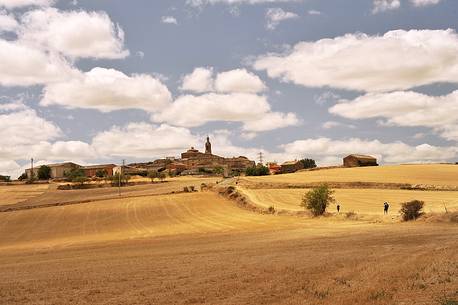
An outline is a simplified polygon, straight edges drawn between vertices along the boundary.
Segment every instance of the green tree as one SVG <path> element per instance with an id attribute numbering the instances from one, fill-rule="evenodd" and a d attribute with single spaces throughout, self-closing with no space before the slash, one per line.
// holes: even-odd
<path id="1" fill-rule="evenodd" d="M 151 179 L 151 183 L 154 183 L 154 181 L 157 177 L 158 179 L 158 172 L 156 171 L 150 171 L 148 174 L 148 179 L 149 177 Z"/>
<path id="2" fill-rule="evenodd" d="M 22 173 L 18 178 L 19 181 L 27 180 L 28 178 L 27 173 Z"/>
<path id="3" fill-rule="evenodd" d="M 305 169 L 314 168 L 318 167 L 317 166 L 315 160 L 306 158 L 301 160 L 300 161 L 303 165 Z"/>
<path id="4" fill-rule="evenodd" d="M 96 177 L 100 178 L 104 178 L 108 176 L 108 173 L 106 169 L 100 169 L 96 171 Z"/>
<path id="5" fill-rule="evenodd" d="M 248 176 L 262 176 L 269 175 L 269 171 L 268 167 L 262 165 L 258 165 L 254 167 L 247 168 L 245 174 Z"/>
<path id="6" fill-rule="evenodd" d="M 65 171 L 64 175 L 67 181 L 72 182 L 79 182 L 84 179 L 81 178 L 86 178 L 85 174 L 83 169 L 79 168 L 74 168 L 69 171 Z"/>
<path id="7" fill-rule="evenodd" d="M 327 207 L 336 200 L 332 196 L 334 192 L 325 184 L 319 186 L 314 188 L 305 194 L 300 205 L 302 207 L 306 209 L 311 211 L 314 216 L 319 216 L 325 214 Z"/>
<path id="8" fill-rule="evenodd" d="M 38 170 L 38 179 L 41 180 L 49 180 L 51 177 L 51 169 L 50 167 L 46 165 L 42 165 Z"/>
<path id="9" fill-rule="evenodd" d="M 166 176 L 165 172 L 161 171 L 163 172 L 159 172 L 158 175 L 158 177 L 162 183 L 166 178 Z"/>
<path id="10" fill-rule="evenodd" d="M 9 176 L 0 175 L 0 181 L 3 182 L 11 182 L 11 177 Z"/>

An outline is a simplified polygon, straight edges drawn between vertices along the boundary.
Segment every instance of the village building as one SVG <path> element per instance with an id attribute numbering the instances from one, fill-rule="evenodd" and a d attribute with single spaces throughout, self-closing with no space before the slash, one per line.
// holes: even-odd
<path id="1" fill-rule="evenodd" d="M 356 154 L 352 154 L 343 158 L 343 165 L 346 167 L 357 167 L 374 166 L 378 166 L 376 158 L 371 156 L 365 155 Z"/>
<path id="2" fill-rule="evenodd" d="M 281 165 L 281 173 L 285 174 L 286 173 L 293 173 L 298 171 L 299 170 L 304 169 L 304 166 L 302 162 L 297 160 L 293 161 L 287 161 L 282 164 Z"/>
<path id="3" fill-rule="evenodd" d="M 279 174 L 281 173 L 281 166 L 274 162 L 270 162 L 272 163 L 268 163 L 267 165 L 269 169 L 269 173 L 272 175 Z"/>
<path id="4" fill-rule="evenodd" d="M 208 136 L 205 145 L 205 154 L 192 147 L 181 154 L 181 158 L 178 162 L 185 165 L 186 169 L 186 172 L 191 173 L 201 170 L 210 171 L 217 169 L 222 170 L 226 176 L 227 175 L 232 172 L 244 172 L 247 168 L 255 166 L 255 162 L 250 160 L 246 157 L 242 156 L 227 158 L 212 154 L 212 145 Z"/>
<path id="5" fill-rule="evenodd" d="M 96 177 L 98 172 L 104 172 L 107 177 L 109 177 L 113 176 L 113 171 L 116 166 L 115 164 L 105 164 L 101 165 L 96 165 L 86 166 L 82 167 L 86 177 Z"/>
<path id="6" fill-rule="evenodd" d="M 65 178 L 65 173 L 70 171 L 74 169 L 81 168 L 81 166 L 72 162 L 64 162 L 66 163 L 50 164 L 46 165 L 51 168 L 51 178 L 54 179 L 61 179 Z M 32 179 L 32 169 L 30 168 L 25 170 L 28 179 Z M 35 178 L 38 177 L 38 171 L 40 167 L 41 166 L 38 166 L 33 168 L 33 175 Z"/>

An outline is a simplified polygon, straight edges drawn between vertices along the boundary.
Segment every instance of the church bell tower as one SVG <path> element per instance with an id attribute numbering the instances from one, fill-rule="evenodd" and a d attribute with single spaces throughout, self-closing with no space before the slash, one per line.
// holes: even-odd
<path id="1" fill-rule="evenodd" d="M 208 136 L 207 135 L 207 140 L 205 144 L 205 154 L 212 154 L 211 144 Z"/>

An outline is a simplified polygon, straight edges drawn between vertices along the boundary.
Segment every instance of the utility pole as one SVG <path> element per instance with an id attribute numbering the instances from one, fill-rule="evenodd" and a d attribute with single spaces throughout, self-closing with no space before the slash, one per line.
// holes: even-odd
<path id="1" fill-rule="evenodd" d="M 31 172 L 30 181 L 33 182 L 34 178 L 34 174 L 33 163 L 34 159 L 32 157 L 31 160 Z"/>
<path id="2" fill-rule="evenodd" d="M 118 195 L 121 196 L 121 176 L 123 176 L 123 170 L 125 165 L 125 161 L 123 158 L 123 160 L 120 172 L 118 172 Z"/>
<path id="3" fill-rule="evenodd" d="M 261 152 L 259 152 L 259 161 L 262 166 L 263 164 L 263 153 Z"/>

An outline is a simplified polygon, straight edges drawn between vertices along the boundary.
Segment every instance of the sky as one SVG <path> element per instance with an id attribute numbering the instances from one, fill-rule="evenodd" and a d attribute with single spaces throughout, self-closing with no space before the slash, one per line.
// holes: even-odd
<path id="1" fill-rule="evenodd" d="M 458 2 L 454 0 L 134 0 L 0 0 L 0 174 L 16 177 L 28 167 L 32 157 L 37 164 L 71 161 L 81 164 L 139 162 L 174 156 L 193 146 L 203 151 L 206 135 L 210 136 L 215 154 L 228 157 L 244 155 L 254 160 L 261 151 L 266 161 L 281 161 L 313 157 L 322 166 L 340 164 L 342 157 L 351 153 L 375 155 L 381 164 L 458 161 L 458 43 L 457 24 Z"/>

